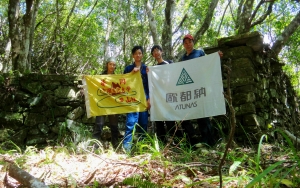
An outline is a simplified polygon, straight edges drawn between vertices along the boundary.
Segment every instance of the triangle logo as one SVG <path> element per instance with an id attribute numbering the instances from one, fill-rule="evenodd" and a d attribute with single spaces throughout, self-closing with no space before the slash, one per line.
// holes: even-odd
<path id="1" fill-rule="evenodd" d="M 193 81 L 185 69 L 183 68 L 178 80 L 176 86 L 180 85 L 184 85 L 194 83 Z"/>

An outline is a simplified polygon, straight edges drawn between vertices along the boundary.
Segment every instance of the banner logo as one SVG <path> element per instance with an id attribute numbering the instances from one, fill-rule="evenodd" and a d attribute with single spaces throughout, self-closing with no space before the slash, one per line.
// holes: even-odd
<path id="1" fill-rule="evenodd" d="M 177 82 L 176 86 L 180 85 L 184 85 L 194 83 L 192 79 L 184 68 L 183 68 L 181 72 L 180 76 Z"/>

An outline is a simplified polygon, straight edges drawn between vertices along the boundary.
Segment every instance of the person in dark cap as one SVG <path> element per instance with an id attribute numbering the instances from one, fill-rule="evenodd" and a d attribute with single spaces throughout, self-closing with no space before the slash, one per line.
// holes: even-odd
<path id="1" fill-rule="evenodd" d="M 205 117 L 207 118 L 201 118 L 197 119 L 197 124 L 198 124 L 201 135 L 201 142 L 211 146 L 215 144 L 215 138 L 214 138 L 212 126 L 209 117 Z M 186 51 L 184 55 L 181 57 L 180 61 L 184 61 L 200 57 L 205 55 L 204 51 L 200 50 L 194 49 L 194 39 L 192 35 L 188 34 L 183 37 L 183 45 Z M 195 145 L 198 141 L 195 138 L 196 132 L 190 120 L 186 120 L 181 122 L 183 123 L 181 124 L 183 128 L 185 133 L 186 133 L 188 138 L 190 139 L 191 145 Z M 218 51 L 220 58 L 224 54 L 220 51 Z"/>
<path id="2" fill-rule="evenodd" d="M 118 114 L 112 114 L 114 115 L 100 116 L 96 116 L 95 124 L 93 130 L 93 138 L 98 139 L 100 142 L 101 138 L 101 135 L 103 131 L 103 125 L 104 127 L 106 117 L 108 117 L 111 131 L 111 139 L 112 145 L 114 149 L 118 149 L 117 148 L 119 144 L 119 137 L 118 118 Z M 102 75 L 109 74 L 114 74 L 114 73 L 116 66 L 116 59 L 113 57 L 111 57 L 107 59 L 104 66 L 104 70 L 102 73 Z"/>

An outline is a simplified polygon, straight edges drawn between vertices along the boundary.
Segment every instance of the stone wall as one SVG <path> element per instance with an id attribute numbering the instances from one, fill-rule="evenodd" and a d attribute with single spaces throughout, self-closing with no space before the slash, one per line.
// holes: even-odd
<path id="1" fill-rule="evenodd" d="M 283 73 L 282 68 L 283 64 L 274 57 L 268 46 L 263 44 L 263 38 L 258 32 L 248 34 L 220 39 L 217 47 L 204 49 L 207 54 L 222 50 L 224 54 L 222 61 L 222 65 L 226 64 L 231 67 L 232 71 L 230 75 L 230 84 L 237 121 L 236 138 L 237 141 L 250 141 L 257 142 L 263 133 L 272 136 L 273 131 L 277 126 L 288 130 L 296 136 L 299 136 L 299 128 L 297 124 L 299 118 L 296 94 L 292 87 L 288 77 Z M 78 129 L 81 126 L 87 126 L 91 128 L 94 123 L 94 118 L 87 119 L 85 110 L 84 97 L 81 91 L 81 78 L 73 76 L 61 75 L 42 75 L 30 74 L 25 76 L 16 78 L 9 75 L 0 75 L 3 80 L 0 85 L 0 143 L 9 140 L 11 140 L 19 145 L 46 145 L 57 141 L 63 127 L 70 131 Z M 222 128 L 228 129 L 229 113 L 227 109 L 227 116 L 222 116 L 214 117 L 212 121 L 224 127 Z M 228 75 L 223 70 L 224 91 L 226 91 Z"/>
<path id="2" fill-rule="evenodd" d="M 85 111 L 84 98 L 83 94 L 80 88 L 81 82 L 80 78 L 74 76 L 58 75 L 44 75 L 30 74 L 18 78 L 7 75 L 3 75 L 4 80 L 1 85 L 0 102 L 0 126 L 1 124 L 0 142 L 11 140 L 20 146 L 29 145 L 38 145 L 51 144 L 51 142 L 56 142 L 61 131 L 78 129 L 82 125 L 88 126 L 94 124 L 94 118 L 87 119 Z M 62 128 L 68 128 L 63 130 Z"/>
<path id="3" fill-rule="evenodd" d="M 236 135 L 237 141 L 248 142 L 250 138 L 252 142 L 258 142 L 263 133 L 269 135 L 271 140 L 275 129 L 280 128 L 287 130 L 298 136 L 299 134 L 299 127 L 297 123 L 299 120 L 298 100 L 295 92 L 287 75 L 282 70 L 283 63 L 278 61 L 277 57 L 273 55 L 268 45 L 263 43 L 263 36 L 257 32 L 220 39 L 218 42 L 218 47 L 204 49 L 207 54 L 220 50 L 224 53 L 222 60 L 223 65 L 231 66 L 230 83 L 234 108 L 236 113 L 237 123 Z M 223 74 L 224 92 L 227 88 L 227 82 L 228 76 L 224 69 Z M 217 117 L 216 119 L 222 122 L 222 117 Z M 231 116 L 228 113 L 227 117 Z M 230 118 L 224 118 L 227 120 Z"/>

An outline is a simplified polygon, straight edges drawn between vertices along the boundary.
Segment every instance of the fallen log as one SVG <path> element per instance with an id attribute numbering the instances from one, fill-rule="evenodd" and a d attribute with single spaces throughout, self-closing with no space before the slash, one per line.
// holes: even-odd
<path id="1" fill-rule="evenodd" d="M 14 164 L 10 164 L 9 167 L 9 176 L 10 176 L 18 181 L 18 182 L 27 187 L 34 188 L 50 188 L 38 179 L 31 175 L 27 172 L 19 168 L 15 165 Z"/>

